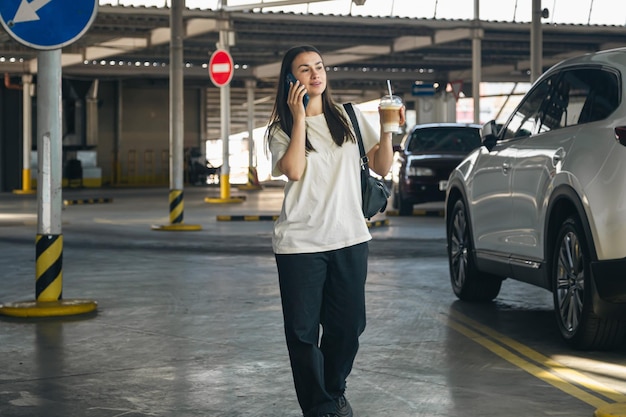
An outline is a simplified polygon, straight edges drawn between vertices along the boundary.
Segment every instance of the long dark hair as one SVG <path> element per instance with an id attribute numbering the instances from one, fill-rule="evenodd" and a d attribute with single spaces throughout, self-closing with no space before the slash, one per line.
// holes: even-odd
<path id="1" fill-rule="evenodd" d="M 275 130 L 280 128 L 290 137 L 293 126 L 293 118 L 288 106 L 287 101 L 288 90 L 284 81 L 287 74 L 291 72 L 292 61 L 301 53 L 306 52 L 314 52 L 321 56 L 321 53 L 314 47 L 310 45 L 303 45 L 290 48 L 284 55 L 278 80 L 274 106 L 270 117 L 268 130 L 266 136 L 266 143 L 268 147 Z M 325 91 L 322 94 L 322 109 L 333 140 L 338 146 L 342 146 L 346 140 L 357 142 L 351 130 L 349 122 L 338 108 L 332 97 L 329 86 L 327 82 Z M 307 136 L 305 147 L 307 153 L 315 150 L 310 143 Z"/>

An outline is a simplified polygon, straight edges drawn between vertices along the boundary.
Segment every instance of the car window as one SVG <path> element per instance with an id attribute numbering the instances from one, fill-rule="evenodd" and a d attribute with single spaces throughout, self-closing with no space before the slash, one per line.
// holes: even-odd
<path id="1" fill-rule="evenodd" d="M 592 69 L 577 72 L 576 74 L 582 81 L 588 85 L 588 92 L 581 109 L 577 122 L 579 124 L 592 122 L 604 119 L 610 115 L 620 104 L 620 97 L 618 93 L 620 90 L 619 78 L 614 72 L 604 69 Z"/>
<path id="2" fill-rule="evenodd" d="M 582 90 L 584 86 L 575 87 L 571 84 L 572 80 L 568 73 L 560 77 L 551 78 L 548 82 L 547 96 L 543 102 L 539 114 L 539 123 L 538 132 L 544 132 L 575 124 L 576 115 L 571 114 L 570 110 L 574 110 L 575 113 L 580 113 L 581 105 Z M 578 91 L 578 94 L 574 94 L 570 99 L 570 92 Z"/>
<path id="3" fill-rule="evenodd" d="M 423 128 L 414 130 L 409 138 L 408 151 L 412 153 L 429 152 L 457 152 L 468 153 L 481 145 L 480 130 L 472 127 L 441 127 L 437 128 Z"/>
<path id="4" fill-rule="evenodd" d="M 605 68 L 594 68 L 590 67 L 564 70 L 544 80 L 530 91 L 511 118 L 501 138 L 507 139 L 527 136 L 535 131 L 539 133 L 575 125 L 605 119 L 619 106 L 619 78 L 615 73 Z"/>
<path id="5" fill-rule="evenodd" d="M 538 120 L 544 99 L 548 96 L 551 86 L 555 81 L 556 77 L 554 76 L 542 81 L 530 90 L 511 117 L 501 137 L 504 139 L 529 136 L 533 131 Z"/>

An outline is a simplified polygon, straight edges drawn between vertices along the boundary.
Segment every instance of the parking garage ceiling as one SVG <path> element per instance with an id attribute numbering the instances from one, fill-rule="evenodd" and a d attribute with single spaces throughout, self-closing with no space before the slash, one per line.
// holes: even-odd
<path id="1" fill-rule="evenodd" d="M 282 55 L 289 47 L 300 44 L 314 44 L 322 53 L 329 72 L 329 82 L 337 99 L 341 101 L 363 101 L 378 97 L 386 88 L 386 80 L 391 79 L 397 93 L 410 94 L 412 85 L 417 82 L 436 82 L 445 87 L 448 82 L 461 80 L 465 94 L 471 96 L 472 62 L 472 40 L 476 35 L 481 37 L 482 77 L 483 82 L 528 82 L 530 78 L 530 23 L 387 17 L 300 14 L 279 12 L 239 11 L 226 12 L 211 10 L 186 9 L 184 14 L 185 36 L 184 41 L 185 85 L 206 87 L 209 103 L 207 110 L 209 119 L 219 120 L 219 89 L 212 85 L 208 75 L 207 63 L 218 42 L 220 29 L 227 27 L 232 33 L 233 46 L 228 47 L 237 67 L 231 85 L 231 131 L 247 130 L 246 80 L 256 80 L 255 125 L 261 126 L 267 121 L 272 104 L 274 89 Z M 63 75 L 67 78 L 133 81 L 139 83 L 168 83 L 169 73 L 170 9 L 154 7 L 100 6 L 94 23 L 85 35 L 62 51 Z M 569 56 L 626 45 L 626 28 L 622 26 L 598 25 L 542 24 L 544 69 Z M 0 34 L 0 71 L 18 80 L 23 73 L 36 73 L 37 51 L 21 45 L 2 30 Z M 218 126 L 207 138 L 220 133 Z"/>

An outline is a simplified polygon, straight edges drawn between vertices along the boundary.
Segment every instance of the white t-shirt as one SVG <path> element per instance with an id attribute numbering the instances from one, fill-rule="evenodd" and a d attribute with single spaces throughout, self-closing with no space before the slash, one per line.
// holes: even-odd
<path id="1" fill-rule="evenodd" d="M 312 253 L 339 249 L 368 241 L 372 238 L 362 213 L 362 207 L 359 148 L 356 142 L 347 141 L 340 147 L 333 141 L 323 113 L 317 116 L 306 117 L 306 128 L 307 136 L 315 151 L 307 153 L 305 170 L 300 180 L 288 182 L 285 188 L 283 205 L 280 216 L 275 223 L 273 237 L 273 249 L 276 254 Z M 270 141 L 270 149 L 272 156 L 273 176 L 282 175 L 275 165 L 286 152 L 290 139 L 279 127 Z M 366 153 L 379 142 L 379 136 L 355 106 L 355 111 L 361 132 Z M 349 117 L 341 105 L 341 110 L 349 122 Z"/>

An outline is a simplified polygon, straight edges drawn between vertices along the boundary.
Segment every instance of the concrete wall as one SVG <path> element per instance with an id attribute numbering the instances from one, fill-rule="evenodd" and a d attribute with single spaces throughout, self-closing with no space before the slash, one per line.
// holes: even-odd
<path id="1" fill-rule="evenodd" d="M 137 84 L 130 81 L 125 82 L 113 81 L 100 83 L 99 100 L 99 113 L 98 163 L 102 170 L 103 184 L 123 185 L 128 184 L 148 185 L 153 184 L 169 184 L 169 143 L 170 137 L 169 119 L 169 88 L 166 83 L 155 86 Z M 185 89 L 184 100 L 184 148 L 197 146 L 203 134 L 200 127 L 199 89 Z"/>
<path id="2" fill-rule="evenodd" d="M 124 81 L 113 80 L 99 82 L 97 98 L 97 138 L 83 138 L 85 147 L 97 153 L 97 165 L 101 172 L 101 182 L 85 181 L 83 185 L 169 185 L 169 86 L 167 82 L 136 81 L 132 80 Z M 0 87 L 0 191 L 9 191 L 22 188 L 22 114 L 21 91 Z M 200 146 L 204 135 L 202 126 L 203 110 L 201 103 L 202 89 L 194 87 L 184 89 L 184 148 Z M 65 158 L 73 158 L 80 143 L 72 143 L 72 151 L 64 152 Z M 31 168 L 32 186 L 36 187 L 37 170 L 36 163 Z M 36 146 L 36 126 L 32 145 Z"/>

